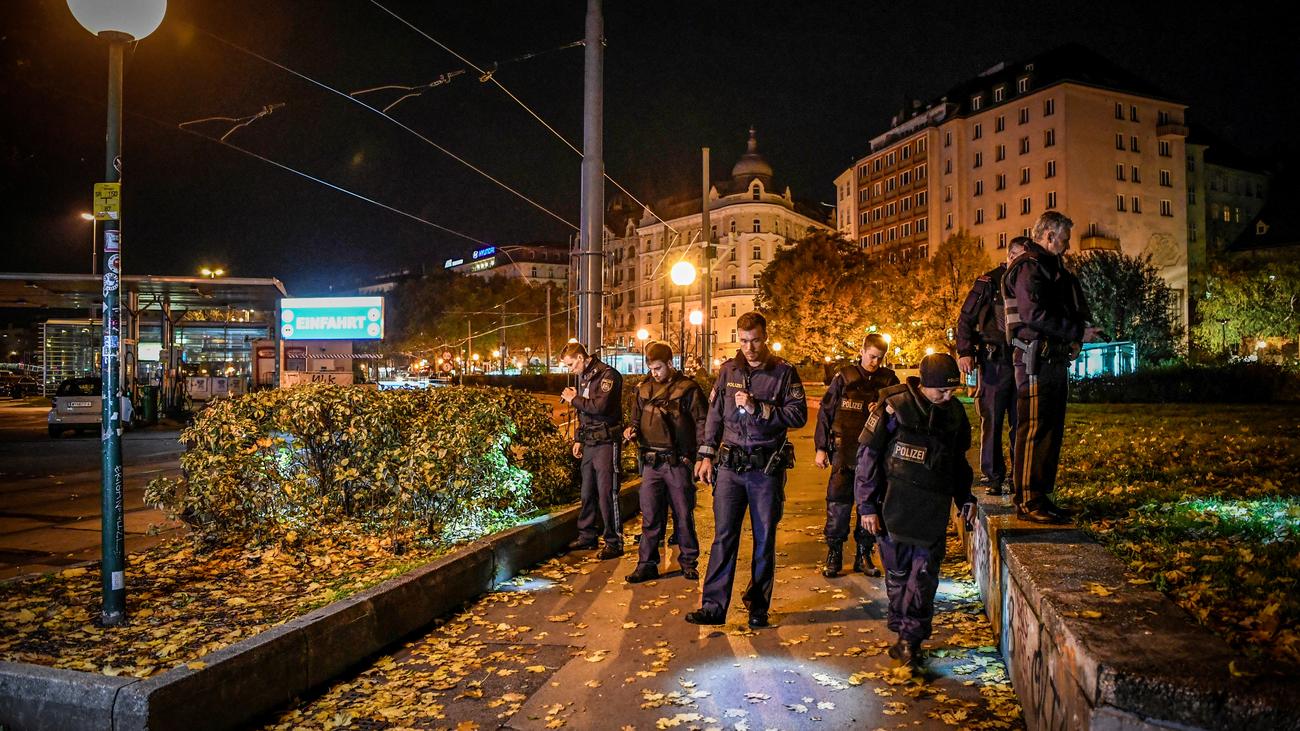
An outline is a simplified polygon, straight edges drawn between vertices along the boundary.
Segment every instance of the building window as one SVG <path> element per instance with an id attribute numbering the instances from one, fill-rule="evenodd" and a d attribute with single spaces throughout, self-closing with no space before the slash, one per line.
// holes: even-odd
<path id="1" fill-rule="evenodd" d="M 944 165 L 944 173 L 949 175 L 952 171 L 952 159 L 946 159 Z"/>
<path id="2" fill-rule="evenodd" d="M 953 227 L 953 217 L 952 213 L 947 213 L 945 219 L 945 229 L 950 231 Z"/>
<path id="3" fill-rule="evenodd" d="M 1167 199 L 1162 199 L 1160 203 L 1160 215 L 1167 217 L 1173 217 L 1172 201 Z"/>
<path id="4" fill-rule="evenodd" d="M 864 203 L 868 200 L 869 196 L 869 188 L 864 188 L 859 191 L 859 202 Z"/>
<path id="5" fill-rule="evenodd" d="M 885 206 L 886 212 L 886 217 L 892 217 L 896 215 L 897 211 L 896 202 L 892 201 Z"/>
<path id="6" fill-rule="evenodd" d="M 732 219 L 729 225 L 729 230 L 731 234 L 735 234 L 737 232 L 736 221 Z"/>
<path id="7" fill-rule="evenodd" d="M 1164 187 L 1172 187 L 1172 175 L 1170 170 L 1162 169 L 1159 174 L 1160 185 Z"/>
<path id="8" fill-rule="evenodd" d="M 1114 107 L 1115 111 L 1115 118 L 1119 120 L 1124 120 L 1124 108 L 1122 102 L 1116 102 Z"/>
<path id="9" fill-rule="evenodd" d="M 922 259 L 928 258 L 928 244 L 921 244 L 917 249 L 918 257 Z"/>
<path id="10" fill-rule="evenodd" d="M 860 214 L 860 224 L 866 226 L 869 222 L 869 213 L 865 211 Z"/>
<path id="11" fill-rule="evenodd" d="M 1057 205 L 1057 195 L 1055 191 L 1048 191 L 1046 199 L 1046 209 L 1056 209 Z"/>
<path id="12" fill-rule="evenodd" d="M 905 171 L 899 174 L 899 184 L 903 186 L 909 185 L 911 182 L 911 178 L 912 174 L 911 171 Z"/>
<path id="13" fill-rule="evenodd" d="M 1029 123 L 1029 110 L 1028 106 L 1024 106 L 1019 108 L 1018 113 L 1018 124 L 1022 125 Z"/>
<path id="14" fill-rule="evenodd" d="M 891 242 L 895 241 L 897 238 L 897 227 L 888 227 L 888 233 L 887 240 Z"/>
<path id="15" fill-rule="evenodd" d="M 978 111 L 982 108 L 983 102 L 983 98 L 982 94 L 977 94 L 972 97 L 971 102 L 971 106 L 973 111 Z"/>
<path id="16" fill-rule="evenodd" d="M 752 220 L 752 233 L 761 233 L 761 224 L 760 219 L 756 218 Z"/>
<path id="17" fill-rule="evenodd" d="M 977 122 L 973 126 L 973 139 L 977 140 L 982 138 L 982 123 Z"/>
<path id="18" fill-rule="evenodd" d="M 927 191 L 920 191 L 915 194 L 915 199 L 917 207 L 926 205 L 928 197 Z"/>
<path id="19" fill-rule="evenodd" d="M 945 131 L 944 142 L 944 147 L 950 147 L 952 139 L 951 131 Z"/>
<path id="20" fill-rule="evenodd" d="M 977 226 L 984 223 L 984 208 L 978 208 L 975 212 L 975 217 L 974 222 Z"/>
<path id="21" fill-rule="evenodd" d="M 1126 211 L 1126 200 L 1124 195 L 1120 194 L 1116 196 L 1116 210 L 1120 212 Z"/>
<path id="22" fill-rule="evenodd" d="M 1198 240 L 1198 229 L 1196 220 L 1189 223 L 1189 236 L 1192 241 Z"/>
<path id="23" fill-rule="evenodd" d="M 756 201 L 760 199 L 760 190 L 761 190 L 759 185 L 754 185 L 751 190 L 752 195 L 752 199 Z"/>
<path id="24" fill-rule="evenodd" d="M 882 194 L 882 185 L 880 181 L 876 181 L 873 186 L 873 195 L 878 196 Z"/>
<path id="25" fill-rule="evenodd" d="M 911 235 L 911 222 L 906 222 L 901 225 L 901 236 L 905 238 Z"/>
<path id="26" fill-rule="evenodd" d="M 997 203 L 997 220 L 1004 220 L 1007 216 L 1007 208 L 1005 203 Z"/>
<path id="27" fill-rule="evenodd" d="M 1048 160 L 1046 163 L 1045 178 L 1054 178 L 1056 175 L 1056 160 Z"/>
<path id="28" fill-rule="evenodd" d="M 952 186 L 950 185 L 945 186 L 944 199 L 945 202 L 952 202 Z"/>
<path id="29" fill-rule="evenodd" d="M 1121 163 L 1116 163 L 1116 181 L 1126 181 L 1125 165 Z"/>
<path id="30" fill-rule="evenodd" d="M 912 202 L 912 198 L 908 197 L 903 197 L 900 202 L 900 207 L 901 211 L 906 212 L 910 210 Z"/>
<path id="31" fill-rule="evenodd" d="M 1140 198 L 1137 196 L 1131 196 L 1131 209 L 1133 213 L 1141 213 Z"/>
<path id="32" fill-rule="evenodd" d="M 916 229 L 917 233 L 922 233 L 927 231 L 928 225 L 928 217 L 922 217 L 916 220 Z"/>
<path id="33" fill-rule="evenodd" d="M 998 235 L 997 249 L 1005 249 L 1007 246 L 1007 232 L 1000 232 Z"/>
<path id="34" fill-rule="evenodd" d="M 926 179 L 927 169 L 927 164 L 920 164 L 915 168 L 916 180 L 919 181 Z"/>
<path id="35" fill-rule="evenodd" d="M 1004 144 L 1000 144 L 996 146 L 996 151 L 995 155 L 996 161 L 1001 161 L 1005 160 L 1006 156 L 1006 148 Z"/>
<path id="36" fill-rule="evenodd" d="M 993 99 L 995 103 L 999 103 L 1005 100 L 1006 85 L 1000 85 L 993 90 Z"/>
<path id="37" fill-rule="evenodd" d="M 1115 138 L 1115 143 L 1116 149 L 1121 151 L 1125 149 L 1124 142 L 1124 137 L 1122 133 L 1116 133 Z"/>
<path id="38" fill-rule="evenodd" d="M 1043 108 L 1043 116 L 1053 116 L 1055 109 L 1054 99 L 1049 98 L 1049 99 L 1044 100 Z"/>
<path id="39" fill-rule="evenodd" d="M 896 154 L 894 151 L 890 151 L 887 155 L 887 165 L 891 167 L 895 165 L 896 161 Z"/>
<path id="40" fill-rule="evenodd" d="M 1049 129 L 1044 131 L 1044 147 L 1051 147 L 1055 145 L 1055 129 Z"/>
<path id="41" fill-rule="evenodd" d="M 1231 208 L 1228 206 L 1224 206 L 1222 212 L 1222 220 L 1225 222 L 1231 222 Z"/>
<path id="42" fill-rule="evenodd" d="M 730 329 L 730 343 L 737 343 L 737 333 L 736 329 Z"/>
<path id="43" fill-rule="evenodd" d="M 1138 109 L 1136 105 L 1130 105 L 1130 121 L 1135 122 L 1139 121 Z"/>
<path id="44" fill-rule="evenodd" d="M 982 166 L 982 151 L 977 151 L 974 155 L 974 160 L 973 167 L 978 168 Z"/>
<path id="45" fill-rule="evenodd" d="M 1140 176 L 1140 168 L 1137 166 L 1131 166 L 1131 182 L 1137 183 L 1141 183 Z"/>
<path id="46" fill-rule="evenodd" d="M 1020 209 L 1022 216 L 1030 213 L 1032 209 L 1031 201 L 1031 197 L 1023 197 L 1021 200 L 1021 205 Z"/>
<path id="47" fill-rule="evenodd" d="M 923 153 L 926 149 L 926 138 L 919 138 L 916 142 L 916 149 L 917 153 Z"/>
<path id="48" fill-rule="evenodd" d="M 896 187 L 897 179 L 895 176 L 892 176 L 886 180 L 886 185 L 885 189 L 887 193 L 894 191 Z"/>
<path id="49" fill-rule="evenodd" d="M 1028 137 L 1024 137 L 1020 139 L 1019 150 L 1021 155 L 1029 153 L 1030 149 L 1030 143 Z"/>
<path id="50" fill-rule="evenodd" d="M 1196 193 L 1196 189 L 1189 189 L 1188 192 L 1187 198 L 1189 205 L 1195 205 L 1197 201 Z"/>
<path id="51" fill-rule="evenodd" d="M 1169 112 L 1165 111 L 1158 111 L 1158 125 L 1164 125 L 1169 124 L 1170 120 L 1170 116 Z"/>
<path id="52" fill-rule="evenodd" d="M 995 190 L 1000 191 L 1004 190 L 1006 187 L 1006 176 L 1003 172 L 996 175 L 995 184 Z"/>
<path id="53" fill-rule="evenodd" d="M 1022 167 L 1021 169 L 1020 184 L 1023 185 L 1030 183 L 1030 167 Z"/>
<path id="54" fill-rule="evenodd" d="M 975 181 L 973 196 L 981 196 L 984 191 L 984 186 L 982 180 Z"/>
<path id="55" fill-rule="evenodd" d="M 883 215 L 883 206 L 876 206 L 873 210 L 874 219 L 878 221 L 882 219 Z"/>
<path id="56" fill-rule="evenodd" d="M 1029 87 L 1029 78 L 1027 76 L 1017 79 L 1017 94 L 1023 94 L 1027 92 Z"/>
<path id="57" fill-rule="evenodd" d="M 860 243 L 862 248 L 867 248 L 869 241 L 869 237 L 864 235 L 861 239 Z"/>
<path id="58" fill-rule="evenodd" d="M 864 164 L 858 168 L 858 176 L 860 180 L 868 177 L 868 165 Z"/>
<path id="59" fill-rule="evenodd" d="M 1171 143 L 1167 140 L 1160 140 L 1158 143 L 1159 155 L 1163 157 L 1172 157 L 1171 147 Z"/>
<path id="60" fill-rule="evenodd" d="M 1131 152 L 1140 152 L 1139 148 L 1138 139 L 1136 136 L 1130 136 L 1129 141 L 1129 148 Z"/>
<path id="61" fill-rule="evenodd" d="M 763 259 L 763 254 L 761 245 L 753 245 L 751 253 L 751 261 L 759 261 Z"/>
<path id="62" fill-rule="evenodd" d="M 905 145 L 901 148 L 900 155 L 901 159 L 905 161 L 910 158 L 911 148 L 909 145 Z"/>
<path id="63" fill-rule="evenodd" d="M 734 273 L 730 275 L 729 284 L 730 288 L 735 288 L 737 285 L 737 274 Z"/>
<path id="64" fill-rule="evenodd" d="M 997 115 L 995 122 L 995 132 L 1001 132 L 1005 130 L 1005 115 Z"/>

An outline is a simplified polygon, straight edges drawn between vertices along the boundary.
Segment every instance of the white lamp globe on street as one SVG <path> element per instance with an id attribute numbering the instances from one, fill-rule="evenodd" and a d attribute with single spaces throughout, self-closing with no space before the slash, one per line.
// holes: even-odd
<path id="1" fill-rule="evenodd" d="M 688 261 L 682 260 L 673 265 L 670 274 L 671 279 L 674 284 L 681 286 L 687 286 L 695 282 L 696 276 L 696 268 Z"/>
<path id="2" fill-rule="evenodd" d="M 636 339 L 643 341 L 648 339 L 650 335 L 649 332 L 646 328 L 639 328 L 636 333 Z"/>
<path id="3" fill-rule="evenodd" d="M 689 316 L 689 320 L 692 325 L 699 326 L 703 323 L 703 312 L 699 310 L 692 310 Z"/>
<path id="4" fill-rule="evenodd" d="M 773 352 L 780 352 L 783 347 L 781 342 L 777 341 L 772 343 L 771 348 Z"/>
<path id="5" fill-rule="evenodd" d="M 164 18 L 167 0 L 68 0 L 68 6 L 76 20 L 94 35 L 121 34 L 134 41 L 141 40 L 156 30 Z"/>

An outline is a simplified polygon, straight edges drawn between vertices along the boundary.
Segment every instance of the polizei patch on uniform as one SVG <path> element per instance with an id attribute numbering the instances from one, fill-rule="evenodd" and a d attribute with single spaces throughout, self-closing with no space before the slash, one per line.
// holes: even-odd
<path id="1" fill-rule="evenodd" d="M 841 408 L 847 411 L 861 411 L 864 407 L 864 403 L 862 400 L 850 399 L 844 399 L 841 404 Z"/>
<path id="2" fill-rule="evenodd" d="M 727 382 L 726 384 L 727 388 L 731 388 L 743 390 L 746 386 L 742 383 L 736 382 Z"/>
<path id="3" fill-rule="evenodd" d="M 802 383 L 796 383 L 791 386 L 790 392 L 793 398 L 802 400 L 806 397 Z"/>
<path id="4" fill-rule="evenodd" d="M 603 393 L 607 393 L 611 391 L 613 387 L 613 380 L 608 378 L 602 380 L 600 385 L 600 389 Z"/>
<path id="5" fill-rule="evenodd" d="M 926 447 L 895 441 L 893 455 L 898 458 L 907 461 L 924 465 L 927 451 Z"/>

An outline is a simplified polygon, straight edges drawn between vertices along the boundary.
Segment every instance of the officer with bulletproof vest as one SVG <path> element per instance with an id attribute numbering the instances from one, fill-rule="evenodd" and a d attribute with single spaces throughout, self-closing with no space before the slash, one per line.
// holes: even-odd
<path id="1" fill-rule="evenodd" d="M 1070 516 L 1051 501 L 1063 438 L 1070 361 L 1077 356 L 1082 342 L 1099 336 L 1099 331 L 1088 324 L 1090 316 L 1077 278 L 1065 268 L 1062 257 L 1069 248 L 1072 220 L 1057 211 L 1044 212 L 1033 227 L 1033 240 L 1026 242 L 1025 252 L 1010 262 L 1002 287 L 1005 304 L 1007 339 L 1014 347 L 1013 351 L 1017 394 L 1017 426 L 1013 467 L 1014 499 L 1019 517 L 1036 523 L 1067 523 Z"/>
<path id="2" fill-rule="evenodd" d="M 980 451 L 981 483 L 990 495 L 1005 495 L 1004 484 L 1010 481 L 1003 455 L 1002 433 L 1004 421 L 1008 424 L 1010 455 L 1013 465 L 1015 460 L 1014 443 L 1017 425 L 1015 376 L 1011 348 L 1006 339 L 1004 301 L 1001 289 L 1002 280 L 1010 261 L 1024 251 L 1025 238 L 1016 236 L 1007 247 L 1007 260 L 977 279 L 962 305 L 956 328 L 956 343 L 959 367 L 963 374 L 977 373 L 978 383 L 975 399 L 980 417 L 981 447 Z"/>
<path id="3" fill-rule="evenodd" d="M 667 514 L 671 509 L 683 578 L 698 581 L 699 547 L 694 518 L 696 487 L 691 467 L 703 438 L 707 412 L 706 397 L 698 383 L 672 367 L 672 349 L 666 342 L 652 342 L 646 347 L 644 357 L 649 375 L 638 385 L 633 413 L 636 422 L 625 430 L 624 439 L 637 441 L 641 475 L 640 502 L 643 528 L 637 568 L 625 579 L 632 584 L 658 578 L 659 546 L 665 530 Z"/>
<path id="4" fill-rule="evenodd" d="M 621 402 L 622 376 L 618 371 L 591 355 L 582 344 L 574 342 L 566 345 L 560 353 L 561 364 L 578 377 L 577 387 L 565 387 L 560 397 L 577 411 L 579 423 L 573 447 L 573 455 L 581 460 L 581 505 L 577 524 L 578 536 L 568 547 L 573 550 L 598 548 L 598 534 L 603 535 L 604 543 L 596 557 L 601 560 L 619 557 L 623 552 L 622 520 L 619 510 L 619 481 L 617 475 L 623 427 Z"/>
<path id="5" fill-rule="evenodd" d="M 881 390 L 898 384 L 899 380 L 894 371 L 881 365 L 888 345 L 881 335 L 873 333 L 865 338 L 861 347 L 859 362 L 842 367 L 831 380 L 820 404 L 814 439 L 816 451 L 815 463 L 818 467 L 831 469 L 827 490 L 824 534 L 828 549 L 822 576 L 835 577 L 841 573 L 843 560 L 843 543 L 847 541 L 854 500 L 854 475 L 857 463 L 858 439 L 870 410 L 876 403 Z M 875 538 L 862 526 L 860 513 L 852 525 L 856 551 L 853 570 L 869 576 L 880 576 L 870 557 Z"/>
<path id="6" fill-rule="evenodd" d="M 964 408 L 953 396 L 963 382 L 956 361 L 948 354 L 932 354 L 921 360 L 920 375 L 882 392 L 880 404 L 869 414 L 860 441 L 854 491 L 864 528 L 877 536 L 885 569 L 888 604 L 887 626 L 899 636 L 888 654 L 902 665 L 913 664 L 921 643 L 930 636 L 941 561 L 944 555 L 947 527 L 954 502 L 968 525 L 974 518 L 975 500 L 970 490 L 974 476 L 965 454 L 971 443 L 971 429 Z"/>
<path id="7" fill-rule="evenodd" d="M 686 621 L 699 625 L 724 625 L 731 598 L 742 526 L 747 509 L 750 515 L 753 541 L 751 580 L 743 596 L 750 627 L 767 627 L 774 582 L 776 551 L 776 526 L 783 513 L 785 471 L 794 464 L 793 447 L 786 435 L 789 429 L 802 427 L 807 421 L 807 405 L 803 386 L 795 368 L 767 350 L 766 320 L 754 311 L 740 316 L 736 324 L 740 348 L 736 356 L 722 365 L 710 397 L 704 439 L 700 446 L 695 476 L 713 487 L 715 533 L 699 609 L 686 614 Z"/>

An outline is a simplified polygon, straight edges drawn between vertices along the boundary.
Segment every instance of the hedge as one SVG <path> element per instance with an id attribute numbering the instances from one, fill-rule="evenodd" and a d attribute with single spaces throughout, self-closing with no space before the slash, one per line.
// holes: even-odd
<path id="1" fill-rule="evenodd" d="M 1300 376 L 1294 368 L 1269 364 L 1241 362 L 1220 366 L 1199 366 L 1183 364 L 1147 369 L 1121 376 L 1104 376 L 1071 381 L 1070 399 L 1077 402 L 1090 403 L 1267 403 L 1300 400 Z"/>

